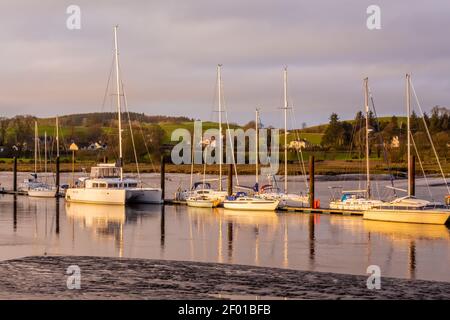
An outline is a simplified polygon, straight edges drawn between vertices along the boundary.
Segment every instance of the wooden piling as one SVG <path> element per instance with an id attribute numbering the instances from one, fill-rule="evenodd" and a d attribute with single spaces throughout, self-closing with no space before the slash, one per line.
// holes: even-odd
<path id="1" fill-rule="evenodd" d="M 56 167 L 55 169 L 56 173 L 55 181 L 56 187 L 56 191 L 57 195 L 59 194 L 60 186 L 60 158 L 58 155 L 56 158 L 56 163 L 55 161 Z"/>
<path id="2" fill-rule="evenodd" d="M 162 191 L 161 197 L 161 201 L 162 199 L 164 202 L 165 196 L 165 163 L 166 159 L 164 155 L 161 156 L 160 167 L 160 187 Z"/>
<path id="3" fill-rule="evenodd" d="M 409 188 L 411 197 L 412 196 L 415 196 L 415 168 L 416 158 L 414 154 L 411 158 L 411 167 L 410 172 L 407 173 L 411 176 L 410 177 L 409 181 L 410 185 Z"/>
<path id="4" fill-rule="evenodd" d="M 315 180 L 314 182 L 315 175 L 314 170 L 315 172 L 315 160 L 314 156 L 310 156 L 309 161 L 309 203 L 311 208 L 314 208 L 315 200 Z"/>
<path id="5" fill-rule="evenodd" d="M 228 172 L 227 187 L 228 196 L 231 196 L 233 193 L 233 164 L 229 164 Z"/>
<path id="6" fill-rule="evenodd" d="M 17 192 L 17 159 L 16 155 L 13 159 L 13 191 L 16 192 Z"/>

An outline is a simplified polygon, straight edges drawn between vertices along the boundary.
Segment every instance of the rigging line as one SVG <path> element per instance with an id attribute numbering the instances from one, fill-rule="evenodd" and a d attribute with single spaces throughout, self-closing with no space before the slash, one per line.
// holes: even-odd
<path id="1" fill-rule="evenodd" d="M 429 185 L 427 177 L 418 151 L 414 138 L 412 132 L 410 132 L 411 138 L 412 143 L 413 141 L 413 146 L 415 150 L 416 154 L 418 158 L 419 164 L 421 168 L 427 187 L 430 198 L 434 201 L 430 186 Z"/>
<path id="2" fill-rule="evenodd" d="M 304 160 L 303 155 L 302 149 L 300 148 L 298 153 L 297 151 L 297 157 L 301 165 L 302 174 L 304 177 L 304 181 L 306 188 L 306 190 L 309 190 L 309 187 L 306 174 L 306 169 Z M 297 123 L 294 111 L 294 107 L 291 108 L 292 119 L 291 124 L 293 128 L 293 122 Z M 294 130 L 296 139 L 299 141 L 300 141 L 300 134 L 299 130 Z M 305 145 L 306 147 L 306 142 Z"/>
<path id="3" fill-rule="evenodd" d="M 223 103 L 222 108 L 225 115 L 225 120 L 227 124 L 227 130 L 226 130 L 228 134 L 230 145 L 229 151 L 230 150 L 231 150 L 232 160 L 236 179 L 236 183 L 239 187 L 239 179 L 237 171 L 237 167 L 235 159 L 234 150 L 234 142 L 232 138 L 231 137 L 231 133 L 229 124 L 228 115 L 226 107 L 224 91 L 222 86 L 224 85 L 222 83 L 221 90 L 223 98 Z"/>
<path id="4" fill-rule="evenodd" d="M 126 97 L 124 85 L 122 80 L 121 79 L 121 84 L 123 97 L 124 101 L 124 106 L 128 117 L 128 121 L 130 130 L 130 134 L 132 143 L 136 166 L 137 171 L 138 179 L 141 185 L 142 185 L 142 180 L 140 175 L 140 171 L 137 154 L 135 143 L 134 135 L 133 131 L 132 126 L 130 115 L 128 108 L 127 99 Z"/>
<path id="5" fill-rule="evenodd" d="M 108 96 L 109 88 L 111 80 L 112 74 L 113 74 L 114 64 L 115 58 L 113 57 L 111 64 L 111 65 L 108 78 L 107 83 L 105 90 L 103 99 L 102 104 L 101 112 L 103 112 L 106 102 Z"/>
<path id="6" fill-rule="evenodd" d="M 447 189 L 447 191 L 450 195 L 450 188 L 448 184 L 442 167 L 440 162 L 439 157 L 434 145 L 432 138 L 425 120 L 423 111 L 422 109 L 418 98 L 413 84 L 411 79 L 411 86 L 417 105 L 418 106 L 421 113 L 423 123 L 426 130 L 427 135 L 431 144 L 432 148 L 442 176 Z"/>
<path id="7" fill-rule="evenodd" d="M 149 150 L 148 145 L 145 138 L 141 123 L 141 121 L 137 120 L 139 121 L 137 121 L 140 132 L 141 133 L 145 148 L 150 161 L 151 166 L 153 171 L 156 172 L 156 167 L 155 169 L 154 163 Z"/>
<path id="8" fill-rule="evenodd" d="M 383 157 L 388 167 L 388 172 L 393 192 L 394 196 L 397 197 L 396 191 L 394 187 L 394 181 L 395 179 L 391 169 L 391 164 L 388 157 L 386 148 L 385 148 L 383 139 L 381 135 L 379 135 L 381 144 L 383 145 Z M 369 93 L 370 99 L 376 122 L 377 128 L 380 133 L 381 128 L 380 124 L 376 110 L 373 96 L 369 86 Z"/>

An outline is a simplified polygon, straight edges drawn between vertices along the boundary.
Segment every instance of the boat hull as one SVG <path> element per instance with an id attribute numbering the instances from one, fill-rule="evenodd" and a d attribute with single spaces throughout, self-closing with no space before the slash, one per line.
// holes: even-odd
<path id="1" fill-rule="evenodd" d="M 96 204 L 111 204 L 124 205 L 126 202 L 126 189 L 97 189 L 75 188 L 67 189 L 65 197 L 66 201 L 71 202 L 87 203 Z"/>
<path id="2" fill-rule="evenodd" d="M 252 211 L 274 211 L 278 207 L 279 201 L 263 201 L 253 202 L 249 201 L 249 202 L 230 200 L 232 201 L 225 200 L 223 204 L 225 209 L 235 210 Z"/>
<path id="3" fill-rule="evenodd" d="M 128 203 L 158 204 L 163 203 L 161 198 L 162 192 L 160 188 L 143 188 L 123 189 L 79 188 L 73 188 L 66 191 L 65 199 L 70 202 L 88 203 L 95 204 L 111 204 L 124 205 Z"/>
<path id="4" fill-rule="evenodd" d="M 159 188 L 135 188 L 131 189 L 126 189 L 126 202 L 129 203 L 155 204 L 159 204 L 163 203 L 162 194 L 162 190 Z"/>
<path id="5" fill-rule="evenodd" d="M 28 196 L 32 197 L 45 198 L 55 198 L 56 196 L 56 190 L 29 190 L 28 192 Z"/>
<path id="6" fill-rule="evenodd" d="M 186 199 L 187 204 L 189 207 L 204 208 L 212 208 L 217 207 L 220 203 L 220 201 L 218 200 L 192 200 L 188 199 L 187 201 Z"/>
<path id="7" fill-rule="evenodd" d="M 428 210 L 393 210 L 377 209 L 368 210 L 363 212 L 363 218 L 367 220 L 383 221 L 394 222 L 413 223 L 422 224 L 434 224 L 441 225 L 445 224 L 448 220 L 450 216 L 450 211 Z"/>

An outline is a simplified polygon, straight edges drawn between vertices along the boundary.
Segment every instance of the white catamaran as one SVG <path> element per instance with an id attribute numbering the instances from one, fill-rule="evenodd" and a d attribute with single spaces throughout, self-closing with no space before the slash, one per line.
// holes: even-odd
<path id="1" fill-rule="evenodd" d="M 163 203 L 161 188 L 142 187 L 141 183 L 137 180 L 129 178 L 125 178 L 123 172 L 122 149 L 122 126 L 121 115 L 122 111 L 121 104 L 121 84 L 119 68 L 117 32 L 118 26 L 114 26 L 115 60 L 116 86 L 118 120 L 119 142 L 119 158 L 116 164 L 101 164 L 91 169 L 90 177 L 80 178 L 76 187 L 67 188 L 65 199 L 70 202 L 77 202 L 99 204 L 112 204 L 123 205 L 127 203 Z"/>
<path id="2" fill-rule="evenodd" d="M 364 78 L 364 95 L 365 111 L 366 115 L 365 120 L 365 141 L 366 175 L 366 190 L 344 190 L 341 198 L 337 200 L 331 201 L 329 205 L 331 209 L 360 211 L 369 209 L 375 206 L 383 205 L 383 201 L 371 198 L 370 164 L 369 156 L 370 152 L 369 135 L 369 95 L 368 78 Z"/>
<path id="3" fill-rule="evenodd" d="M 409 73 L 406 76 L 406 98 L 407 120 L 407 150 L 408 172 L 408 183 L 407 196 L 395 199 L 393 202 L 386 203 L 381 206 L 372 208 L 368 210 L 364 211 L 363 219 L 371 220 L 414 223 L 433 224 L 445 224 L 450 216 L 450 210 L 444 204 L 431 202 L 423 199 L 418 199 L 413 195 L 411 185 L 411 172 L 412 168 L 411 155 L 411 136 L 410 123 L 411 105 L 410 101 L 411 97 L 410 91 L 411 89 L 411 79 Z"/>

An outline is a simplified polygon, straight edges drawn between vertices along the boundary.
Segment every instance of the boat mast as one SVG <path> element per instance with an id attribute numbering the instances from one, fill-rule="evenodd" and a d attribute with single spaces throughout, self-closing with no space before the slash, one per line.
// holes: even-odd
<path id="1" fill-rule="evenodd" d="M 287 149 L 287 115 L 288 104 L 287 93 L 287 67 L 285 67 L 284 70 L 284 122 L 284 164 L 285 168 L 284 172 L 285 176 L 284 183 L 284 192 L 287 193 L 288 191 L 288 184 L 287 157 L 288 156 Z"/>
<path id="2" fill-rule="evenodd" d="M 256 183 L 260 182 L 259 181 L 259 166 L 258 168 L 259 162 L 258 148 L 259 140 L 258 142 L 259 118 L 259 110 L 260 109 L 256 108 L 255 128 L 255 135 L 256 139 L 255 150 L 255 156 L 256 178 Z"/>
<path id="3" fill-rule="evenodd" d="M 223 153 L 222 146 L 222 88 L 221 69 L 222 65 L 218 63 L 217 70 L 218 94 L 219 100 L 218 98 L 219 116 L 219 136 L 217 147 L 218 145 L 219 151 L 219 191 L 222 191 L 222 166 L 223 156 L 222 151 Z"/>
<path id="4" fill-rule="evenodd" d="M 364 81 L 365 104 L 366 122 L 366 133 L 365 131 L 366 137 L 366 173 L 367 177 L 366 194 L 366 199 L 370 199 L 371 194 L 370 177 L 370 162 L 369 158 L 370 154 L 369 135 L 369 95 L 368 82 L 368 78 L 365 78 Z"/>
<path id="5" fill-rule="evenodd" d="M 407 153 L 408 183 L 408 189 L 407 187 L 408 194 L 408 198 L 409 196 L 410 198 L 412 193 L 410 179 L 411 181 L 411 151 L 410 136 L 411 132 L 410 131 L 410 115 L 411 111 L 410 94 L 410 74 L 406 74 L 406 97 L 407 119 Z"/>
<path id="6" fill-rule="evenodd" d="M 36 175 L 37 171 L 37 167 L 38 149 L 38 128 L 37 121 L 35 121 L 35 136 L 34 157 L 34 172 Z"/>
<path id="7" fill-rule="evenodd" d="M 115 60 L 116 76 L 117 100 L 118 118 L 119 140 L 119 156 L 120 176 L 121 181 L 123 178 L 123 166 L 122 162 L 123 157 L 122 142 L 122 136 L 121 113 L 121 109 L 120 86 L 119 62 L 118 44 L 117 33 L 118 25 L 114 26 L 114 32 L 115 54 Z"/>

